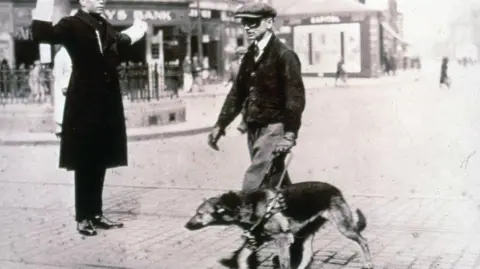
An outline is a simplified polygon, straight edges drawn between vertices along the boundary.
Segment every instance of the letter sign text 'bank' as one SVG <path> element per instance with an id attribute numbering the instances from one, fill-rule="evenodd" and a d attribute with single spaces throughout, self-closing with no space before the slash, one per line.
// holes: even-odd
<path id="1" fill-rule="evenodd" d="M 112 21 L 132 21 L 136 19 L 139 19 L 147 21 L 168 22 L 175 21 L 173 20 L 178 19 L 176 13 L 169 10 L 148 10 L 150 9 L 142 10 L 136 10 L 114 9 L 106 9 L 104 13 L 107 20 Z M 71 15 L 75 14 L 78 10 L 72 10 Z"/>

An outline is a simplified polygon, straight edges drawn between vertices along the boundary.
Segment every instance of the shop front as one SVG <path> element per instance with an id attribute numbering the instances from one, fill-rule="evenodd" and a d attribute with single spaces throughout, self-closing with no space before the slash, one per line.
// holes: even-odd
<path id="1" fill-rule="evenodd" d="M 0 3 L 0 61 L 6 60 L 10 67 L 14 62 L 14 40 L 11 34 L 13 31 L 13 20 L 12 11 L 13 5 L 10 3 Z"/>
<path id="2" fill-rule="evenodd" d="M 375 26 L 377 16 L 376 11 L 368 9 L 359 4 L 358 10 L 352 9 L 345 11 L 337 4 L 337 10 L 320 10 L 315 13 L 311 10 L 302 14 L 280 14 L 280 19 L 277 27 L 279 36 L 296 51 L 302 64 L 302 71 L 303 75 L 324 76 L 335 76 L 337 64 L 342 57 L 344 60 L 346 69 L 349 75 L 355 77 L 370 77 L 378 75 L 379 70 L 378 35 L 378 26 Z"/>
<path id="3" fill-rule="evenodd" d="M 233 19 L 233 11 L 236 6 L 236 3 L 228 3 L 221 1 L 202 1 L 198 4 L 195 0 L 190 6 L 189 16 L 191 21 L 191 55 L 203 58 L 203 66 L 212 70 L 221 77 L 229 67 L 234 50 L 237 46 L 245 44 L 245 39 L 241 25 L 238 20 Z M 198 28 L 201 24 L 201 29 Z"/>
<path id="4" fill-rule="evenodd" d="M 152 37 L 156 36 L 159 31 L 162 31 L 165 44 L 165 61 L 169 63 L 173 64 L 185 56 L 186 46 L 186 38 L 188 33 L 184 31 L 185 26 L 188 22 L 188 1 L 184 3 L 161 3 L 115 2 L 109 3 L 105 12 L 105 16 L 113 25 L 118 30 L 122 30 L 132 25 L 134 19 L 138 18 L 147 21 L 149 25 L 149 31 L 146 37 L 133 46 L 125 61 L 128 62 L 146 62 L 151 59 L 152 51 Z M 27 2 L 15 3 L 13 10 L 13 34 L 15 42 L 15 58 L 17 65 L 22 63 L 29 64 L 39 58 L 39 50 L 38 45 L 33 41 L 30 27 L 32 19 L 32 13 L 35 4 L 33 0 L 32 2 Z M 72 4 L 72 9 L 70 15 L 76 13 L 78 9 L 78 4 Z"/>

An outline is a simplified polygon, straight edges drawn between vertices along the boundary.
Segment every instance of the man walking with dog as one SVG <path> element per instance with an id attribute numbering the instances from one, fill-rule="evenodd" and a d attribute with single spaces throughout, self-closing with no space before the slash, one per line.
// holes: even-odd
<path id="1" fill-rule="evenodd" d="M 81 8 L 75 15 L 62 18 L 55 26 L 52 21 L 55 0 L 37 0 L 32 25 L 33 39 L 41 43 L 60 44 L 64 46 L 72 61 L 72 70 L 66 96 L 60 146 L 60 168 L 74 171 L 75 187 L 75 215 L 78 233 L 87 236 L 97 235 L 96 229 L 122 228 L 124 224 L 107 219 L 102 212 L 102 196 L 106 169 L 127 165 L 127 138 L 124 111 L 117 70 L 121 55 L 125 55 L 125 49 L 142 38 L 146 32 L 148 27 L 144 21 L 135 21 L 133 26 L 120 33 L 114 30 L 113 26 L 102 17 L 106 0 L 79 0 Z"/>
<path id="2" fill-rule="evenodd" d="M 225 134 L 225 129 L 241 111 L 245 103 L 244 121 L 247 125 L 247 136 L 251 162 L 245 174 L 242 189 L 247 192 L 263 186 L 273 187 L 277 185 L 284 168 L 284 156 L 296 143 L 298 132 L 300 128 L 302 115 L 305 105 L 305 93 L 299 58 L 295 52 L 280 41 L 273 32 L 274 19 L 277 14 L 276 10 L 267 4 L 261 3 L 248 3 L 240 7 L 235 13 L 235 17 L 240 18 L 249 40 L 252 42 L 241 64 L 237 78 L 226 98 L 217 121 L 209 136 L 209 146 L 218 150 L 217 143 L 220 137 Z M 273 160 L 270 177 L 264 183 L 264 178 Z M 286 173 L 282 186 L 292 184 Z M 279 158 L 274 158 L 277 154 L 281 154 Z"/>

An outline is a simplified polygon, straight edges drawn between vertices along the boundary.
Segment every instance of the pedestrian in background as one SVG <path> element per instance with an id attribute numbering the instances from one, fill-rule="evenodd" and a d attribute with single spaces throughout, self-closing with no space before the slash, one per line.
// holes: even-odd
<path id="1" fill-rule="evenodd" d="M 242 61 L 247 51 L 246 47 L 240 46 L 236 49 L 235 53 L 235 57 L 234 61 L 232 61 L 229 72 L 229 78 L 225 84 L 226 88 L 227 87 L 234 84 L 238 75 L 239 69 Z M 241 121 L 237 129 L 240 133 L 244 134 L 247 130 L 247 126 L 244 119 L 245 113 L 245 102 L 242 110 L 240 114 L 241 116 Z"/>
<path id="2" fill-rule="evenodd" d="M 30 96 L 32 98 L 33 102 L 41 103 L 44 99 L 46 94 L 46 89 L 45 80 L 42 72 L 42 68 L 41 64 L 39 60 L 35 60 L 33 65 L 29 72 L 28 79 L 28 83 L 31 91 Z"/>
<path id="3" fill-rule="evenodd" d="M 450 88 L 451 84 L 451 80 L 449 76 L 448 75 L 448 66 L 449 60 L 447 57 L 443 57 L 441 66 L 440 79 L 440 87 L 442 88 L 443 84 L 444 85 L 448 88 Z"/>
<path id="4" fill-rule="evenodd" d="M 109 22 L 101 15 L 105 8 L 105 0 L 79 0 L 80 8 L 75 15 L 62 18 L 57 24 L 53 25 L 52 20 L 55 0 L 37 0 L 33 16 L 32 29 L 33 38 L 36 42 L 63 45 L 71 58 L 72 64 L 71 82 L 67 88 L 60 146 L 60 168 L 74 171 L 75 201 L 75 218 L 77 222 L 77 231 L 84 236 L 93 236 L 97 234 L 97 229 L 123 228 L 123 223 L 110 220 L 104 216 L 102 198 L 106 169 L 127 165 L 127 138 L 123 103 L 117 68 L 122 59 L 119 57 L 126 56 L 126 48 L 138 41 L 144 36 L 148 28 L 147 23 L 135 19 L 133 26 L 121 32 L 117 32 Z"/>
<path id="5" fill-rule="evenodd" d="M 228 80 L 225 83 L 225 87 L 228 87 L 235 83 L 239 70 L 242 60 L 247 51 L 246 47 L 240 46 L 236 48 L 235 52 L 235 56 L 231 64 L 230 64 Z"/>
<path id="6" fill-rule="evenodd" d="M 0 96 L 5 98 L 6 97 L 10 94 L 11 74 L 9 65 L 7 59 L 3 59 L 0 64 Z"/>
<path id="7" fill-rule="evenodd" d="M 63 117 L 65 102 L 65 98 L 72 70 L 72 63 L 69 55 L 66 49 L 62 46 L 55 55 L 54 60 L 53 74 L 54 82 L 53 91 L 54 89 L 54 119 L 56 124 L 55 133 L 60 138 L 62 127 Z"/>
<path id="8" fill-rule="evenodd" d="M 202 64 L 199 59 L 197 55 L 192 56 L 192 69 L 193 83 L 192 88 L 189 92 L 196 91 L 203 92 L 203 86 L 204 82 L 202 77 L 203 69 Z"/>
<path id="9" fill-rule="evenodd" d="M 335 88 L 338 84 L 338 79 L 340 79 L 344 82 L 342 83 L 346 83 L 346 73 L 344 59 L 345 58 L 341 57 L 337 64 L 337 68 L 335 78 Z"/>
<path id="10" fill-rule="evenodd" d="M 190 60 L 190 58 L 186 57 L 185 58 L 183 62 L 183 88 L 184 92 L 191 92 L 193 84 L 192 68 L 192 64 Z"/>

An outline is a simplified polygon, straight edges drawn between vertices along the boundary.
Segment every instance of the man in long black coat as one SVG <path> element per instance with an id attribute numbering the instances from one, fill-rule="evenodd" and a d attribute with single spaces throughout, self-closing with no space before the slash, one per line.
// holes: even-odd
<path id="1" fill-rule="evenodd" d="M 102 17 L 105 0 L 80 0 L 81 9 L 73 16 L 64 17 L 56 24 L 52 25 L 53 0 L 38 0 L 33 18 L 32 27 L 33 38 L 38 42 L 64 45 L 72 61 L 72 73 L 67 91 L 60 147 L 60 168 L 75 171 L 75 201 L 77 228 L 80 234 L 91 236 L 97 234 L 96 228 L 106 229 L 123 227 L 122 223 L 111 221 L 104 216 L 102 210 L 102 195 L 106 169 L 127 165 L 127 138 L 124 111 L 116 66 L 120 63 L 120 53 L 128 46 L 141 39 L 147 30 L 146 22 L 136 21 L 133 26 L 121 33 L 115 31 L 111 24 Z"/>

